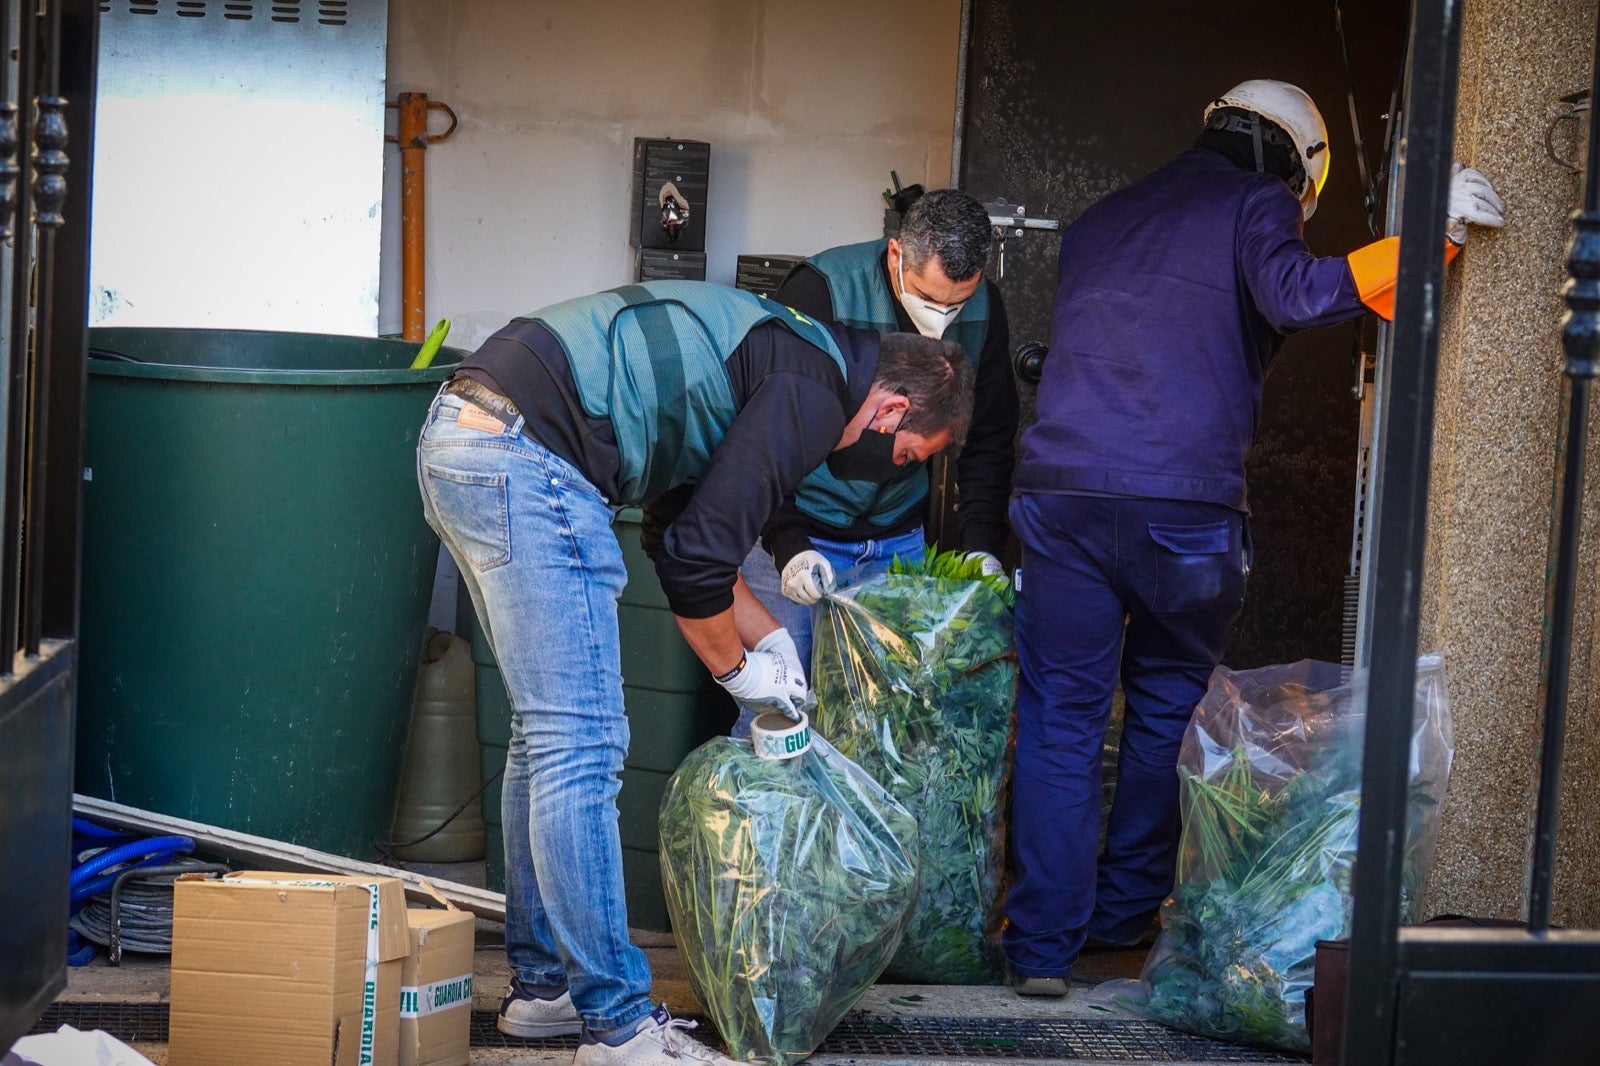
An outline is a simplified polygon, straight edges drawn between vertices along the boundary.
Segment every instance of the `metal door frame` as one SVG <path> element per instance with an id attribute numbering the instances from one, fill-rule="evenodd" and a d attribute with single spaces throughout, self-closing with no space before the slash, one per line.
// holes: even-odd
<path id="1" fill-rule="evenodd" d="M 1371 601 L 1366 605 L 1370 680 L 1343 1060 L 1350 1065 L 1517 1062 L 1531 1066 L 1579 1061 L 1594 1049 L 1584 1025 L 1600 1008 L 1600 932 L 1551 932 L 1549 915 L 1583 483 L 1590 382 L 1600 371 L 1600 163 L 1594 147 L 1600 116 L 1593 112 L 1584 207 L 1575 217 L 1563 338 L 1566 355 L 1568 433 L 1553 596 L 1551 645 L 1528 922 L 1525 930 L 1400 929 L 1399 908 L 1406 824 L 1407 790 L 1444 266 L 1436 240 L 1446 209 L 1453 146 L 1462 8 L 1457 0 L 1418 0 L 1412 12 L 1400 233 L 1428 235 L 1401 243 L 1395 318 L 1389 357 L 1380 364 L 1380 427 L 1374 448 Z M 1600 30 L 1597 26 L 1595 77 L 1600 90 Z"/>

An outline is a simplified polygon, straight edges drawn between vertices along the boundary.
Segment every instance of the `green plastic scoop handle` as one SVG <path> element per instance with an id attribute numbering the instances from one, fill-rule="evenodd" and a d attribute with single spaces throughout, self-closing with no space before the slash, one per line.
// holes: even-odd
<path id="1" fill-rule="evenodd" d="M 441 318 L 425 339 L 411 365 L 410 370 L 425 369 L 429 367 L 442 345 L 451 328 L 451 321 L 447 318 Z"/>

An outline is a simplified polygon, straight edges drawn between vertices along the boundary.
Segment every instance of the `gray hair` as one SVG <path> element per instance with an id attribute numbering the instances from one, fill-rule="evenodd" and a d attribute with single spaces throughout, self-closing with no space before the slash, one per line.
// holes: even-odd
<path id="1" fill-rule="evenodd" d="M 960 282 L 970 279 L 981 271 L 988 257 L 992 233 L 987 209 L 973 197 L 956 189 L 941 189 L 926 193 L 911 206 L 902 219 L 899 239 L 905 266 L 917 271 L 935 257 L 951 281 Z"/>

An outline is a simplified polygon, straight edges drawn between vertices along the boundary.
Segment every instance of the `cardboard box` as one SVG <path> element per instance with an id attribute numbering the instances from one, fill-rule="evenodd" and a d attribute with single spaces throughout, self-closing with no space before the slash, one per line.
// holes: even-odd
<path id="1" fill-rule="evenodd" d="M 168 1066 L 248 1066 L 396 1066 L 398 1059 L 399 992 L 403 960 L 409 952 L 403 888 L 399 880 L 251 871 L 213 880 L 189 875 L 175 884 Z"/>
<path id="2" fill-rule="evenodd" d="M 411 950 L 402 967 L 399 1026 L 399 1066 L 467 1066 L 470 1059 L 475 923 L 474 915 L 458 910 L 411 908 L 406 913 Z"/>

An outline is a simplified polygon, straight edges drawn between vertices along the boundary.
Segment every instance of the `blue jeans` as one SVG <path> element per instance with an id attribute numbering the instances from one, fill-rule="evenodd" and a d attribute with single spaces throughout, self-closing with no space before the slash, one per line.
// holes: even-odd
<path id="1" fill-rule="evenodd" d="M 629 737 L 623 706 L 617 604 L 627 576 L 607 500 L 576 469 L 521 433 L 521 421 L 498 432 L 458 425 L 463 400 L 443 393 L 433 403 L 418 447 L 418 473 L 425 514 L 459 567 L 511 698 L 512 732 L 502 791 L 506 863 L 506 951 L 514 975 L 530 985 L 569 987 L 574 1005 L 589 1027 L 601 1031 L 626 1025 L 652 1011 L 647 959 L 629 940 L 616 800 Z"/>
<path id="2" fill-rule="evenodd" d="M 1226 506 L 1185 501 L 1023 493 L 1014 498 L 1009 515 L 1023 547 L 1015 620 L 1020 673 L 1011 837 L 1017 875 L 1007 897 L 1004 945 L 1010 968 L 1020 976 L 1067 976 L 1088 935 L 1112 943 L 1131 943 L 1143 931 L 1172 887 L 1179 830 L 1177 760 L 1185 729 L 1217 663 L 1243 599 L 1248 568 L 1248 534 L 1244 515 Z M 1125 700 L 1117 784 L 1103 852 L 1098 855 L 1103 742 L 1119 674 Z"/>

